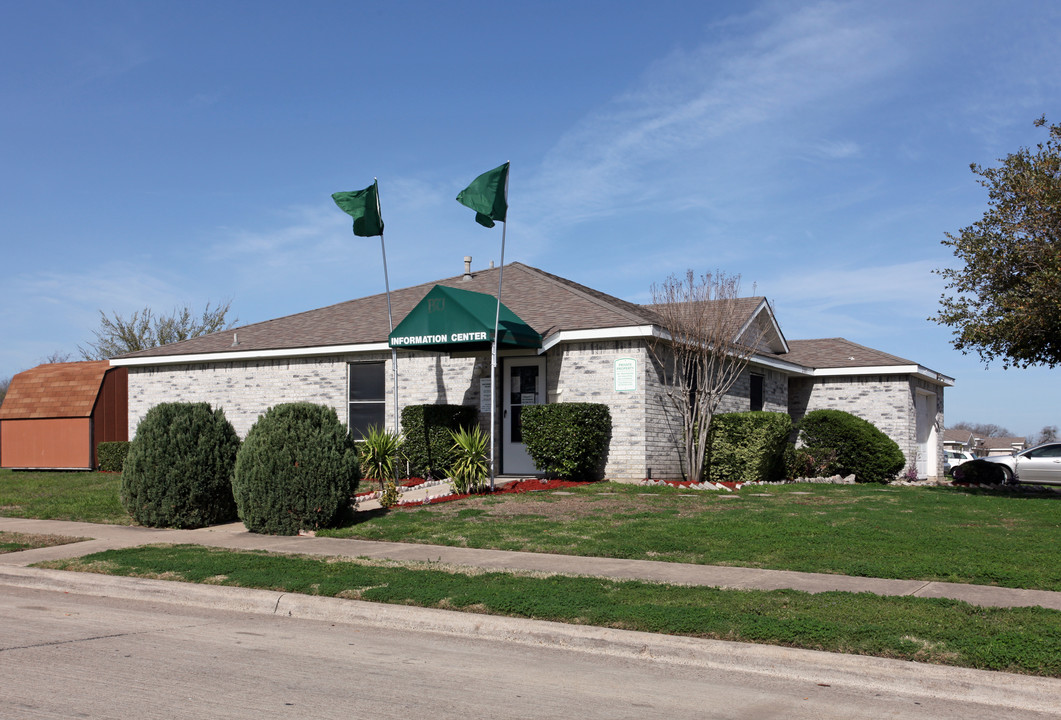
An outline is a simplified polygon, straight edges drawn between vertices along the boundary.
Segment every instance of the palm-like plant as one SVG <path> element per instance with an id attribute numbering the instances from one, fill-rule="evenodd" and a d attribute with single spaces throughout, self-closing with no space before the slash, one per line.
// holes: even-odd
<path id="1" fill-rule="evenodd" d="M 400 434 L 389 432 L 379 426 L 370 426 L 367 434 L 363 436 L 358 446 L 359 458 L 359 464 L 362 476 L 367 479 L 372 478 L 379 482 L 382 490 L 386 489 L 385 484 L 387 480 L 394 481 L 396 465 L 402 443 L 402 438 Z"/>
<path id="2" fill-rule="evenodd" d="M 454 441 L 453 449 L 456 456 L 450 468 L 451 479 L 455 493 L 464 494 L 479 491 L 485 487 L 489 472 L 488 455 L 488 437 L 477 424 L 472 429 L 460 428 L 455 431 L 450 431 Z"/>

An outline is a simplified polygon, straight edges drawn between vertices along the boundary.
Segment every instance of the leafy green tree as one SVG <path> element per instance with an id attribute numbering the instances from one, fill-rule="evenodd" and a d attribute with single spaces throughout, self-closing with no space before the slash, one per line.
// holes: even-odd
<path id="1" fill-rule="evenodd" d="M 1004 367 L 1055 366 L 1061 362 L 1061 123 L 1049 126 L 1049 138 L 1032 150 L 1024 148 L 1001 159 L 999 167 L 985 168 L 975 163 L 970 166 L 989 193 L 989 207 L 982 219 L 941 242 L 951 248 L 963 267 L 936 270 L 948 282 L 938 315 L 931 320 L 954 328 L 953 346 L 964 353 L 974 349 L 985 364 L 1000 359 Z M 1035 122 L 1036 127 L 1046 127 L 1045 116 Z"/>
<path id="2" fill-rule="evenodd" d="M 151 308 L 135 311 L 127 318 L 115 312 L 111 318 L 100 309 L 100 327 L 93 331 L 97 339 L 79 350 L 85 360 L 105 359 L 128 353 L 160 346 L 231 328 L 239 319 L 233 318 L 230 322 L 227 318 L 231 305 L 230 300 L 213 308 L 208 302 L 200 317 L 195 317 L 189 307 L 175 309 L 171 315 L 156 315 Z"/>

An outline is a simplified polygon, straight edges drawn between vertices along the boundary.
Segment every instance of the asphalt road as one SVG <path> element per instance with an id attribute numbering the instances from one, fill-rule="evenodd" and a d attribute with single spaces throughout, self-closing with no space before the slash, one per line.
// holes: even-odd
<path id="1" fill-rule="evenodd" d="M 321 620 L 10 586 L 0 586 L 0 717 L 10 720 L 29 718 L 335 718 L 468 719 L 477 718 L 873 718 L 1034 718 L 1060 715 L 990 705 L 954 697 L 934 698 L 920 687 L 908 693 L 867 674 L 863 682 L 821 683 L 783 669 L 786 654 L 778 654 L 776 671 L 761 666 L 749 671 L 662 660 L 646 650 L 644 657 L 564 647 L 564 641 L 516 642 L 450 632 L 417 631 L 370 622 Z M 725 643 L 709 643 L 703 652 L 725 652 Z"/>

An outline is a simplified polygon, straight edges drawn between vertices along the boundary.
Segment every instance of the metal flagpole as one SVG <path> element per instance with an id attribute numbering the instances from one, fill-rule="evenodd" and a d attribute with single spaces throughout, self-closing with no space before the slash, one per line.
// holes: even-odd
<path id="1" fill-rule="evenodd" d="M 389 291 L 389 279 L 388 274 L 383 230 L 380 232 L 382 256 L 385 278 L 385 285 L 387 302 L 389 329 L 390 333 L 394 330 L 392 315 L 390 294 Z M 395 433 L 398 432 L 399 425 L 397 383 L 397 368 L 396 349 L 391 346 L 392 368 L 392 380 L 393 390 L 394 412 Z M 374 180 L 377 184 L 376 189 L 377 217 L 381 217 L 381 213 L 379 200 L 378 179 L 374 178 Z"/>
<path id="2" fill-rule="evenodd" d="M 494 336 L 492 346 L 491 371 L 491 427 L 490 431 L 491 449 L 490 472 L 490 489 L 492 493 L 495 488 L 495 416 L 498 397 L 494 397 L 494 385 L 496 381 L 503 390 L 504 385 L 503 378 L 499 383 L 496 375 L 497 365 L 498 334 L 504 262 L 505 245 L 507 226 L 507 210 L 508 180 L 510 169 L 510 164 L 505 174 L 505 195 L 506 211 L 502 231 L 502 241 L 497 298 L 497 304 L 495 314 Z"/>
<path id="3" fill-rule="evenodd" d="M 497 398 L 493 397 L 495 381 L 503 389 L 504 384 L 502 379 L 498 382 L 497 375 L 497 359 L 499 318 L 504 261 L 505 243 L 505 238 L 507 227 L 507 221 L 503 221 L 502 237 L 501 260 L 499 271 L 499 280 L 495 315 L 494 336 L 492 346 L 491 371 L 491 451 L 490 474 L 490 490 L 493 491 L 495 487 L 495 444 L 494 439 Z"/>

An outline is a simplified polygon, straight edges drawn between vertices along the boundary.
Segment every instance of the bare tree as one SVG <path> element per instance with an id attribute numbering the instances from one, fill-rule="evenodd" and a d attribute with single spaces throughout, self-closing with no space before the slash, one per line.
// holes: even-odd
<path id="1" fill-rule="evenodd" d="M 238 320 L 227 321 L 227 317 L 232 301 L 227 301 L 212 309 L 209 302 L 199 318 L 194 317 L 188 307 L 176 309 L 169 316 L 156 316 L 150 308 L 136 311 L 127 319 L 116 312 L 110 318 L 100 309 L 100 327 L 93 331 L 97 340 L 79 349 L 85 360 L 104 359 L 128 353 L 168 344 L 227 329 L 233 326 Z"/>
<path id="2" fill-rule="evenodd" d="M 720 404 L 744 371 L 763 339 L 766 329 L 747 316 L 748 306 L 741 303 L 739 297 L 740 277 L 727 275 L 718 271 L 698 277 L 689 269 L 683 279 L 673 275 L 660 285 L 652 285 L 653 307 L 662 333 L 649 343 L 650 354 L 663 373 L 663 389 L 660 400 L 680 421 L 682 467 L 688 481 L 699 482 L 703 471 L 709 425 Z"/>
<path id="3" fill-rule="evenodd" d="M 956 429 L 965 430 L 980 438 L 1014 437 L 1014 434 L 1008 429 L 995 424 L 985 423 L 970 423 L 965 421 L 961 421 L 951 426 L 951 429 Z"/>
<path id="4" fill-rule="evenodd" d="M 1058 426 L 1044 426 L 1040 431 L 1034 442 L 1030 443 L 1030 446 L 1035 446 L 1051 442 L 1055 442 L 1058 438 Z"/>
<path id="5" fill-rule="evenodd" d="M 0 379 L 0 404 L 1 406 L 5 397 L 13 377 L 8 377 L 6 378 Z"/>
<path id="6" fill-rule="evenodd" d="M 50 364 L 71 362 L 73 359 L 73 354 L 68 352 L 60 351 L 55 351 L 40 361 L 40 364 Z"/>

